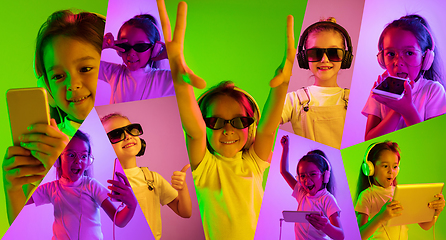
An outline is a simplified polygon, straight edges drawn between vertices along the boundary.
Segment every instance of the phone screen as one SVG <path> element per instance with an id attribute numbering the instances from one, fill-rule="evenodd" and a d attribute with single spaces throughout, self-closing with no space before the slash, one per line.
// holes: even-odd
<path id="1" fill-rule="evenodd" d="M 125 176 L 124 170 L 123 169 L 118 159 L 118 158 L 115 159 L 113 175 L 113 180 L 118 181 L 125 184 L 125 181 L 120 176 L 116 174 L 118 172 L 124 175 Z M 118 195 L 120 194 L 112 190 L 111 194 L 114 195 Z M 113 199 L 112 197 L 112 201 L 117 201 Z"/>
<path id="2" fill-rule="evenodd" d="M 392 77 L 390 76 L 388 77 L 375 88 L 378 90 L 379 90 L 395 94 L 399 95 L 403 94 L 404 90 L 404 82 L 408 80 Z"/>

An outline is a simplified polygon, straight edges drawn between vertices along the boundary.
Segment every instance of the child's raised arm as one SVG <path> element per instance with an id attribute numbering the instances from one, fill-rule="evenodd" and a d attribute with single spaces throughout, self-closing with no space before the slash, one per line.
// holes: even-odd
<path id="1" fill-rule="evenodd" d="M 254 149 L 256 153 L 261 159 L 269 162 L 271 161 L 270 156 L 273 145 L 276 132 L 281 120 L 281 116 L 291 74 L 291 72 L 296 52 L 294 36 L 294 21 L 293 16 L 289 15 L 287 18 L 287 30 L 286 53 L 282 63 L 277 72 L 277 74 L 270 82 L 271 89 L 263 110 L 263 115 L 260 120 L 257 128 L 255 141 L 254 144 Z"/>
<path id="2" fill-rule="evenodd" d="M 175 199 L 167 205 L 179 216 L 186 218 L 190 218 L 192 214 L 192 205 L 187 185 L 185 178 L 186 176 L 186 171 L 190 168 L 190 164 L 185 165 L 181 171 L 175 171 L 172 176 L 172 187 L 178 191 L 178 195 L 176 199 Z"/>
<path id="3" fill-rule="evenodd" d="M 297 181 L 289 171 L 288 165 L 289 145 L 289 139 L 288 135 L 284 135 L 281 140 L 281 142 L 283 149 L 282 155 L 280 163 L 280 172 L 283 177 L 290 187 L 294 190 L 295 186 L 297 183 Z"/>
<path id="4" fill-rule="evenodd" d="M 206 147 L 206 127 L 193 92 L 193 86 L 201 89 L 205 87 L 206 83 L 192 72 L 185 63 L 183 50 L 184 46 L 184 38 L 186 26 L 187 6 L 185 2 L 180 2 L 178 6 L 177 20 L 176 22 L 173 40 L 171 37 L 171 31 L 170 22 L 165 7 L 164 0 L 157 0 L 159 12 L 166 43 L 166 48 L 168 55 L 171 68 L 172 76 L 182 124 L 186 134 L 187 148 L 192 169 L 196 169 L 205 155 Z"/>

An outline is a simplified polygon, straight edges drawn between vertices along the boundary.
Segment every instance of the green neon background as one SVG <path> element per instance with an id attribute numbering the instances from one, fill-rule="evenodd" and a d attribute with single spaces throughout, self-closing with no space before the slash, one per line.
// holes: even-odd
<path id="1" fill-rule="evenodd" d="M 375 139 L 341 150 L 352 199 L 356 199 L 356 188 L 360 167 L 363 161 L 364 155 L 368 146 L 373 143 L 388 140 L 396 142 L 399 144 L 401 151 L 400 171 L 398 177 L 398 184 L 429 183 L 446 182 L 446 176 L 444 172 L 446 157 L 446 144 L 445 140 L 446 132 L 446 115 L 441 116 Z M 425 231 L 415 224 L 409 225 L 409 235 L 410 239 L 433 239 L 432 234 L 432 229 Z M 435 226 L 435 233 L 436 239 L 446 239 L 446 213 L 444 210 L 440 215 Z"/>
<path id="2" fill-rule="evenodd" d="M 45 2 L 37 1 L 9 1 L 3 5 L 0 11 L 0 21 L 2 33 L 0 40 L 0 46 L 2 46 L 2 57 L 0 61 L 0 67 L 2 74 L 0 109 L 0 132 L 4 133 L 0 141 L 1 151 L 3 157 L 7 147 L 12 145 L 9 121 L 6 100 L 6 91 L 10 88 L 37 87 L 37 80 L 34 75 L 33 67 L 33 63 L 35 48 L 35 38 L 40 27 L 50 14 L 57 10 L 68 9 L 80 9 L 106 15 L 108 0 L 91 1 L 85 0 L 71 0 L 67 1 L 51 0 Z M 4 235 L 9 226 L 6 216 L 6 211 L 3 186 L 3 172 L 0 170 L 0 183 L 1 187 L 0 202 L 0 238 Z"/>

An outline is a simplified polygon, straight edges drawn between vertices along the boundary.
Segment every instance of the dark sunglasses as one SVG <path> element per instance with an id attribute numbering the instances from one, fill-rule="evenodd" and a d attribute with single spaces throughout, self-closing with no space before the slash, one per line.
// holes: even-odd
<path id="1" fill-rule="evenodd" d="M 234 128 L 239 129 L 243 129 L 249 127 L 255 121 L 254 118 L 248 117 L 237 117 L 230 120 L 226 120 L 221 118 L 215 117 L 210 117 L 208 118 L 204 118 L 205 123 L 207 127 L 214 130 L 218 130 L 222 128 L 228 123 L 230 123 Z"/>
<path id="2" fill-rule="evenodd" d="M 112 144 L 115 144 L 124 140 L 125 138 L 125 132 L 126 132 L 132 136 L 139 136 L 143 134 L 143 132 L 142 128 L 140 124 L 132 124 L 119 128 L 115 129 L 107 133 L 107 135 L 109 139 Z"/>
<path id="3" fill-rule="evenodd" d="M 331 62 L 341 62 L 343 59 L 345 52 L 345 50 L 341 48 L 311 48 L 304 51 L 306 51 L 306 55 L 309 62 L 318 62 L 322 60 L 324 54 L 326 54 L 328 58 Z"/>
<path id="4" fill-rule="evenodd" d="M 134 45 L 133 46 L 125 43 L 120 43 L 122 44 L 117 44 L 115 45 L 125 50 L 125 52 L 129 52 L 132 48 L 133 49 L 137 52 L 142 53 L 140 52 L 144 52 L 151 48 L 154 45 L 150 43 L 138 43 Z"/>

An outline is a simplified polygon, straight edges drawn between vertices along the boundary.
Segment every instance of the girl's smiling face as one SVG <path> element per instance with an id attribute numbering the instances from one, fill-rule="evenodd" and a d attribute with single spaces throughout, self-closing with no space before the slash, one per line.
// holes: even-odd
<path id="1" fill-rule="evenodd" d="M 206 132 L 207 138 L 212 148 L 219 154 L 225 157 L 233 157 L 242 150 L 246 143 L 248 138 L 248 128 L 240 129 L 234 128 L 230 123 L 226 123 L 222 129 L 214 130 L 206 127 Z M 222 95 L 214 98 L 210 104 L 207 117 L 218 117 L 226 120 L 230 120 L 237 117 L 247 116 L 246 112 L 242 106 L 233 97 Z"/>
<path id="2" fill-rule="evenodd" d="M 323 57 L 320 62 L 309 62 L 309 67 L 311 71 L 315 77 L 315 85 L 325 87 L 337 87 L 337 75 L 341 67 L 341 62 L 331 62 L 325 53 Z M 310 33 L 306 41 L 305 47 L 306 49 L 315 48 L 340 48 L 344 49 L 343 39 L 339 33 L 333 30 L 327 31 L 322 31 L 314 33 Z"/>
<path id="3" fill-rule="evenodd" d="M 133 48 L 128 51 L 123 53 L 121 51 L 120 54 L 125 64 L 130 71 L 135 71 L 141 68 L 145 68 L 145 67 L 150 59 L 152 52 L 153 47 L 143 52 L 136 52 Z M 119 40 L 127 40 L 126 44 L 132 46 L 138 43 L 151 43 L 146 34 L 142 29 L 127 25 L 121 29 Z"/>
<path id="4" fill-rule="evenodd" d="M 46 73 L 48 80 L 51 93 L 58 107 L 67 114 L 69 119 L 81 123 L 87 116 L 94 106 L 98 74 L 100 61 L 100 54 L 91 44 L 68 37 L 62 36 L 55 36 L 44 48 L 44 54 L 43 59 Z"/>
<path id="5" fill-rule="evenodd" d="M 323 181 L 323 177 L 321 172 L 317 166 L 313 163 L 311 162 L 303 161 L 298 163 L 298 179 L 297 179 L 300 183 L 300 184 L 309 195 L 314 196 L 318 191 L 322 189 Z"/>
<path id="6" fill-rule="evenodd" d="M 385 62 L 387 70 L 391 76 L 396 76 L 409 79 L 413 81 L 417 78 L 420 72 L 423 58 L 422 57 L 423 54 L 416 38 L 410 31 L 403 30 L 398 28 L 391 28 L 386 33 L 383 38 L 383 45 L 384 55 L 388 51 L 394 52 L 398 52 L 398 57 L 391 62 Z M 408 52 L 416 53 L 418 66 L 413 64 L 410 66 L 405 62 L 399 54 L 406 52 L 407 54 L 407 50 L 412 50 Z"/>
<path id="7" fill-rule="evenodd" d="M 89 150 L 90 150 L 88 143 L 85 142 L 77 137 L 73 137 L 66 147 L 62 153 L 60 157 L 62 174 L 62 177 L 72 182 L 76 181 L 84 175 L 84 172 L 88 167 L 90 163 L 90 154 Z"/>
<path id="8" fill-rule="evenodd" d="M 393 185 L 394 181 L 398 174 L 399 168 L 399 163 L 398 156 L 393 152 L 389 150 L 384 150 L 380 153 L 379 157 L 375 163 L 375 172 L 373 176 L 374 182 L 377 185 L 386 188 Z"/>
<path id="9" fill-rule="evenodd" d="M 130 163 L 126 160 L 134 159 L 141 149 L 141 139 L 137 136 L 133 136 L 126 132 L 125 133 L 125 139 L 119 142 L 112 145 L 118 158 L 125 169 L 131 167 L 126 167 Z M 107 133 L 115 129 L 119 128 L 124 127 L 131 124 L 130 121 L 125 118 L 121 117 L 112 117 L 108 121 L 104 123 L 104 128 Z M 136 162 L 134 162 L 135 168 L 136 166 Z"/>

